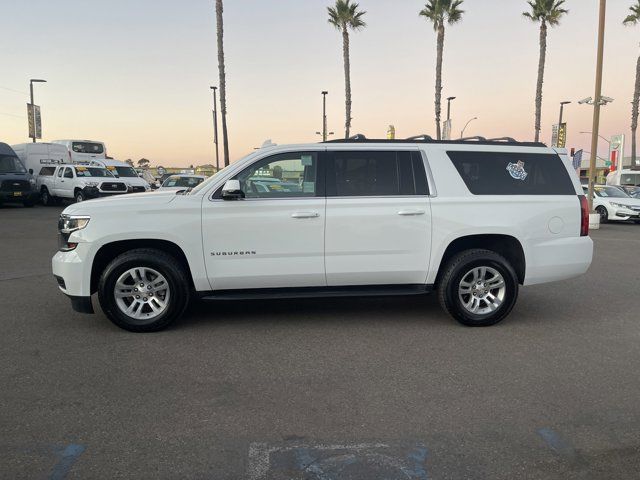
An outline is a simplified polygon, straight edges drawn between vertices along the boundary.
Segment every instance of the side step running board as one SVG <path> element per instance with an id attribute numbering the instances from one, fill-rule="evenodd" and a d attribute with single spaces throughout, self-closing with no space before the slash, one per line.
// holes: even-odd
<path id="1" fill-rule="evenodd" d="M 237 300 L 270 299 L 314 298 L 337 297 L 393 296 L 418 295 L 430 293 L 433 289 L 432 285 L 419 285 L 386 285 L 364 286 L 332 287 L 279 288 L 238 290 L 223 290 L 211 292 L 198 292 L 201 300 Z"/>

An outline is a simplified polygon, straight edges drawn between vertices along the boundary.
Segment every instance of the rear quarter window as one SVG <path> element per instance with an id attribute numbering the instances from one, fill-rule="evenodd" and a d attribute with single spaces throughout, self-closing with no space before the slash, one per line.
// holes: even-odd
<path id="1" fill-rule="evenodd" d="M 44 167 L 40 170 L 39 175 L 42 176 L 53 176 L 55 171 L 55 168 L 57 167 Z"/>
<path id="2" fill-rule="evenodd" d="M 547 154 L 492 152 L 448 151 L 447 154 L 471 193 L 475 195 L 576 195 L 575 190 L 568 173 L 560 157 L 554 154 Z"/>

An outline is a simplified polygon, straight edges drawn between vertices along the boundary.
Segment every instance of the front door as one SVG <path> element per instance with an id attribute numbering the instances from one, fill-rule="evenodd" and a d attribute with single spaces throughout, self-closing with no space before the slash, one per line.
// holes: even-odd
<path id="1" fill-rule="evenodd" d="M 344 150 L 328 152 L 326 183 L 327 198 L 326 247 L 326 273 L 328 286 L 414 284 L 425 284 L 428 269 L 431 239 L 431 217 L 429 193 L 424 163 L 420 152 L 387 150 L 373 151 Z"/>
<path id="2" fill-rule="evenodd" d="M 205 198 L 203 205 L 203 244 L 207 273 L 213 290 L 325 286 L 324 249 L 325 210 L 324 177 L 320 152 L 293 152 L 273 155 L 255 162 L 233 178 L 239 180 L 246 198 L 237 200 L 223 200 L 220 190 L 210 198 Z"/>

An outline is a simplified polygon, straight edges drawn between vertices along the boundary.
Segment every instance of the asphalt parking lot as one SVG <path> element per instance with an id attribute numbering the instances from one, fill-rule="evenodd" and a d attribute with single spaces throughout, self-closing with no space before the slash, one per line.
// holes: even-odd
<path id="1" fill-rule="evenodd" d="M 499 326 L 483 329 L 463 328 L 442 313 L 435 297 L 240 302 L 197 304 L 177 326 L 157 334 L 132 334 L 114 327 L 101 312 L 91 316 L 75 314 L 50 274 L 50 259 L 56 249 L 56 220 L 61 208 L 22 208 L 0 207 L 0 356 L 0 478 L 54 479 L 137 478 L 366 480 L 373 479 L 636 479 L 640 477 L 640 224 L 607 225 L 592 234 L 597 249 L 591 272 L 573 281 L 525 288 L 512 315 Z"/>

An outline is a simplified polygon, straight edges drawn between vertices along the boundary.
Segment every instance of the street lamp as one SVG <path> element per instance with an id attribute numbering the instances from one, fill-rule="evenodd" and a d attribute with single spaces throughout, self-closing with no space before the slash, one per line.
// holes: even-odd
<path id="1" fill-rule="evenodd" d="M 563 101 L 561 102 L 560 103 L 560 110 L 559 121 L 558 126 L 562 125 L 563 118 L 563 114 L 564 106 L 573 103 L 570 101 Z"/>
<path id="2" fill-rule="evenodd" d="M 215 154 L 216 158 L 216 168 L 218 172 L 220 170 L 219 165 L 219 157 L 218 140 L 217 117 L 217 98 L 216 93 L 218 87 L 214 86 L 210 86 L 210 88 L 213 92 L 213 111 L 214 133 Z"/>
<path id="3" fill-rule="evenodd" d="M 464 138 L 464 133 L 469 124 L 473 121 L 478 119 L 478 117 L 473 117 L 467 122 L 461 132 L 460 137 L 461 139 Z"/>
<path id="4" fill-rule="evenodd" d="M 451 120 L 450 119 L 450 111 L 451 101 L 455 100 L 457 98 L 452 96 L 447 98 L 447 121 Z"/>
<path id="5" fill-rule="evenodd" d="M 30 102 L 34 118 L 32 118 L 32 121 L 34 126 L 34 130 L 32 138 L 32 142 L 34 143 L 36 142 L 35 113 L 34 95 L 33 90 L 33 83 L 46 83 L 47 81 L 43 79 L 30 79 Z"/>

